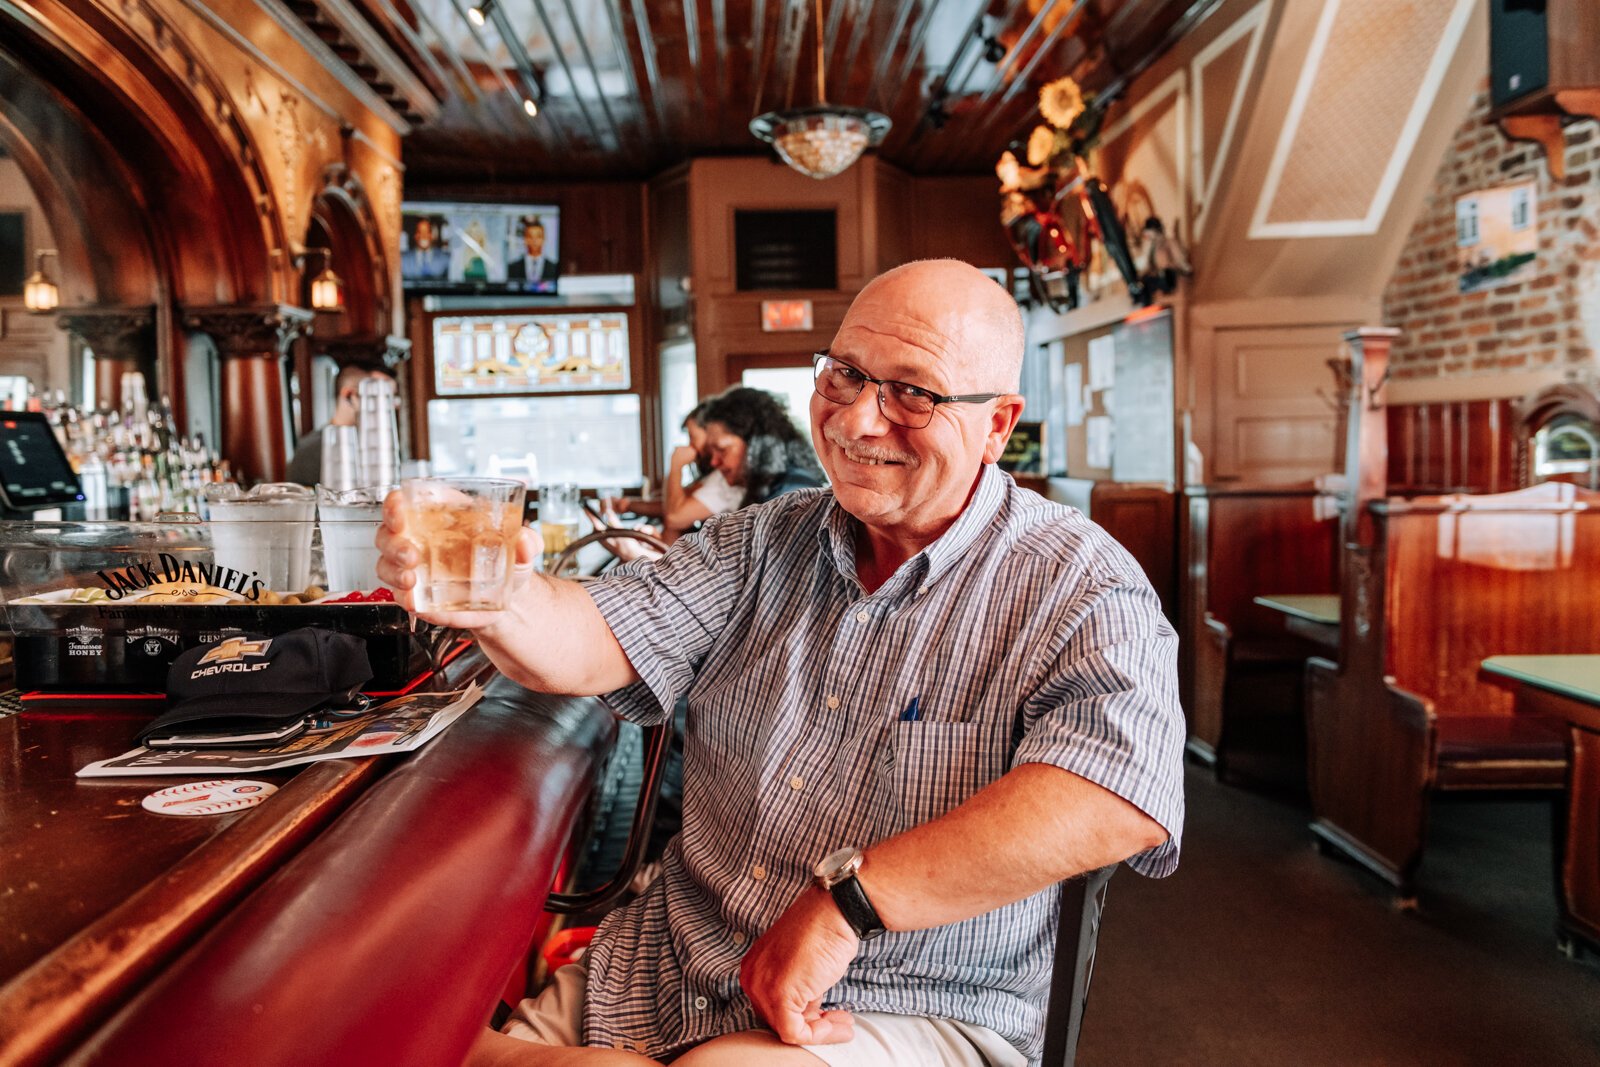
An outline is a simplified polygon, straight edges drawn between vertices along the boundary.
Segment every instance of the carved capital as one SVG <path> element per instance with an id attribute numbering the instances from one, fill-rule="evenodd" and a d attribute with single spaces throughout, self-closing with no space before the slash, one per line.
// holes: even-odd
<path id="1" fill-rule="evenodd" d="M 76 337 L 98 358 L 141 363 L 153 363 L 155 359 L 154 305 L 135 307 L 77 308 L 59 310 L 56 315 L 56 325 Z"/>
<path id="2" fill-rule="evenodd" d="M 230 305 L 187 309 L 183 317 L 184 327 L 210 335 L 224 358 L 267 355 L 283 356 L 294 339 L 308 332 L 314 315 L 311 311 L 287 305 Z"/>
<path id="3" fill-rule="evenodd" d="M 394 368 L 410 359 L 412 352 L 412 340 L 391 335 L 384 339 L 385 345 L 383 356 L 385 365 Z"/>
<path id="4" fill-rule="evenodd" d="M 318 350 L 333 358 L 341 366 L 396 367 L 410 357 L 412 345 L 409 339 L 394 336 L 380 337 L 368 335 L 335 337 L 320 340 L 317 345 Z"/>

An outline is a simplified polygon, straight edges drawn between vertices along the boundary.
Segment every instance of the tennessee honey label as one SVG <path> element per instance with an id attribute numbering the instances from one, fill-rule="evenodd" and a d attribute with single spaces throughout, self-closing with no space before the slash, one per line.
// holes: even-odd
<path id="1" fill-rule="evenodd" d="M 79 625 L 66 628 L 67 647 L 67 657 L 99 657 L 103 650 L 103 640 L 105 631 L 101 628 L 84 625 Z"/>

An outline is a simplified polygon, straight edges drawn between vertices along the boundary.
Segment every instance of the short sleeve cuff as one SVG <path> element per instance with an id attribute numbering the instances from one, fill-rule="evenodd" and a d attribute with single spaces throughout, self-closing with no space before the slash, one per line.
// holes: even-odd
<path id="1" fill-rule="evenodd" d="M 1017 750 L 1012 764 L 1035 763 L 1058 767 L 1093 783 L 1122 798 L 1156 821 L 1169 835 L 1165 842 L 1128 858 L 1125 863 L 1137 873 L 1150 877 L 1164 877 L 1176 870 L 1180 853 L 1183 823 L 1181 778 L 1172 791 L 1151 787 L 1152 771 L 1128 761 L 1126 752 L 1110 745 L 1085 742 L 1079 738 L 1070 748 L 1055 744 L 1051 737 L 1037 738 L 1030 736 Z"/>
<path id="2" fill-rule="evenodd" d="M 666 718 L 678 698 L 692 684 L 693 672 L 683 659 L 680 638 L 663 621 L 652 617 L 646 606 L 649 602 L 646 579 L 635 575 L 620 574 L 601 582 L 589 583 L 586 590 L 641 679 L 637 683 L 601 696 L 623 718 L 641 725 L 652 725 Z"/>

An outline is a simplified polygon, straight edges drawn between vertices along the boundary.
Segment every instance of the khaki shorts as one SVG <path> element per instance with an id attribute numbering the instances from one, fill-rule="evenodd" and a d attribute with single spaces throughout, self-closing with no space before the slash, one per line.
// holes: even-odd
<path id="1" fill-rule="evenodd" d="M 859 1011 L 854 1014 L 855 1037 L 848 1043 L 803 1047 L 830 1067 L 898 1067 L 907 1063 L 936 1067 L 1024 1067 L 1026 1061 L 1020 1052 L 993 1031 L 978 1025 L 951 1020 Z M 537 997 L 522 1000 L 501 1030 L 508 1035 L 542 1045 L 573 1047 L 581 1045 L 582 1016 L 587 974 L 582 963 L 558 968 L 547 987 Z"/>

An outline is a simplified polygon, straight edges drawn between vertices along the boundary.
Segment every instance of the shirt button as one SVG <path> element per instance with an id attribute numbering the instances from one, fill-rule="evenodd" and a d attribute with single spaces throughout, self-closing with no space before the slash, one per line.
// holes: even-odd
<path id="1" fill-rule="evenodd" d="M 928 586 L 924 585 L 924 586 L 919 587 L 918 592 L 919 595 L 926 594 L 928 591 Z"/>
<path id="2" fill-rule="evenodd" d="M 697 996 L 694 1001 L 694 1007 L 698 1010 L 705 1010 L 709 1003 L 706 997 L 702 995 L 703 996 Z"/>
<path id="3" fill-rule="evenodd" d="M 840 705 L 840 699 L 835 695 L 828 695 L 825 702 L 827 707 L 830 709 L 837 709 Z"/>
<path id="4" fill-rule="evenodd" d="M 865 623 L 869 621 L 870 617 L 869 613 L 863 610 L 858 612 L 855 617 L 857 622 L 861 623 Z"/>
<path id="5" fill-rule="evenodd" d="M 734 944 L 739 945 L 745 944 L 746 936 L 744 932 L 736 930 L 732 934 L 731 938 Z"/>
<path id="6" fill-rule="evenodd" d="M 751 869 L 751 877 L 758 881 L 764 880 L 767 873 L 764 867 L 760 865 L 754 865 Z"/>
<path id="7" fill-rule="evenodd" d="M 792 790 L 798 791 L 804 788 L 804 780 L 799 776 L 790 777 L 789 784 Z"/>

